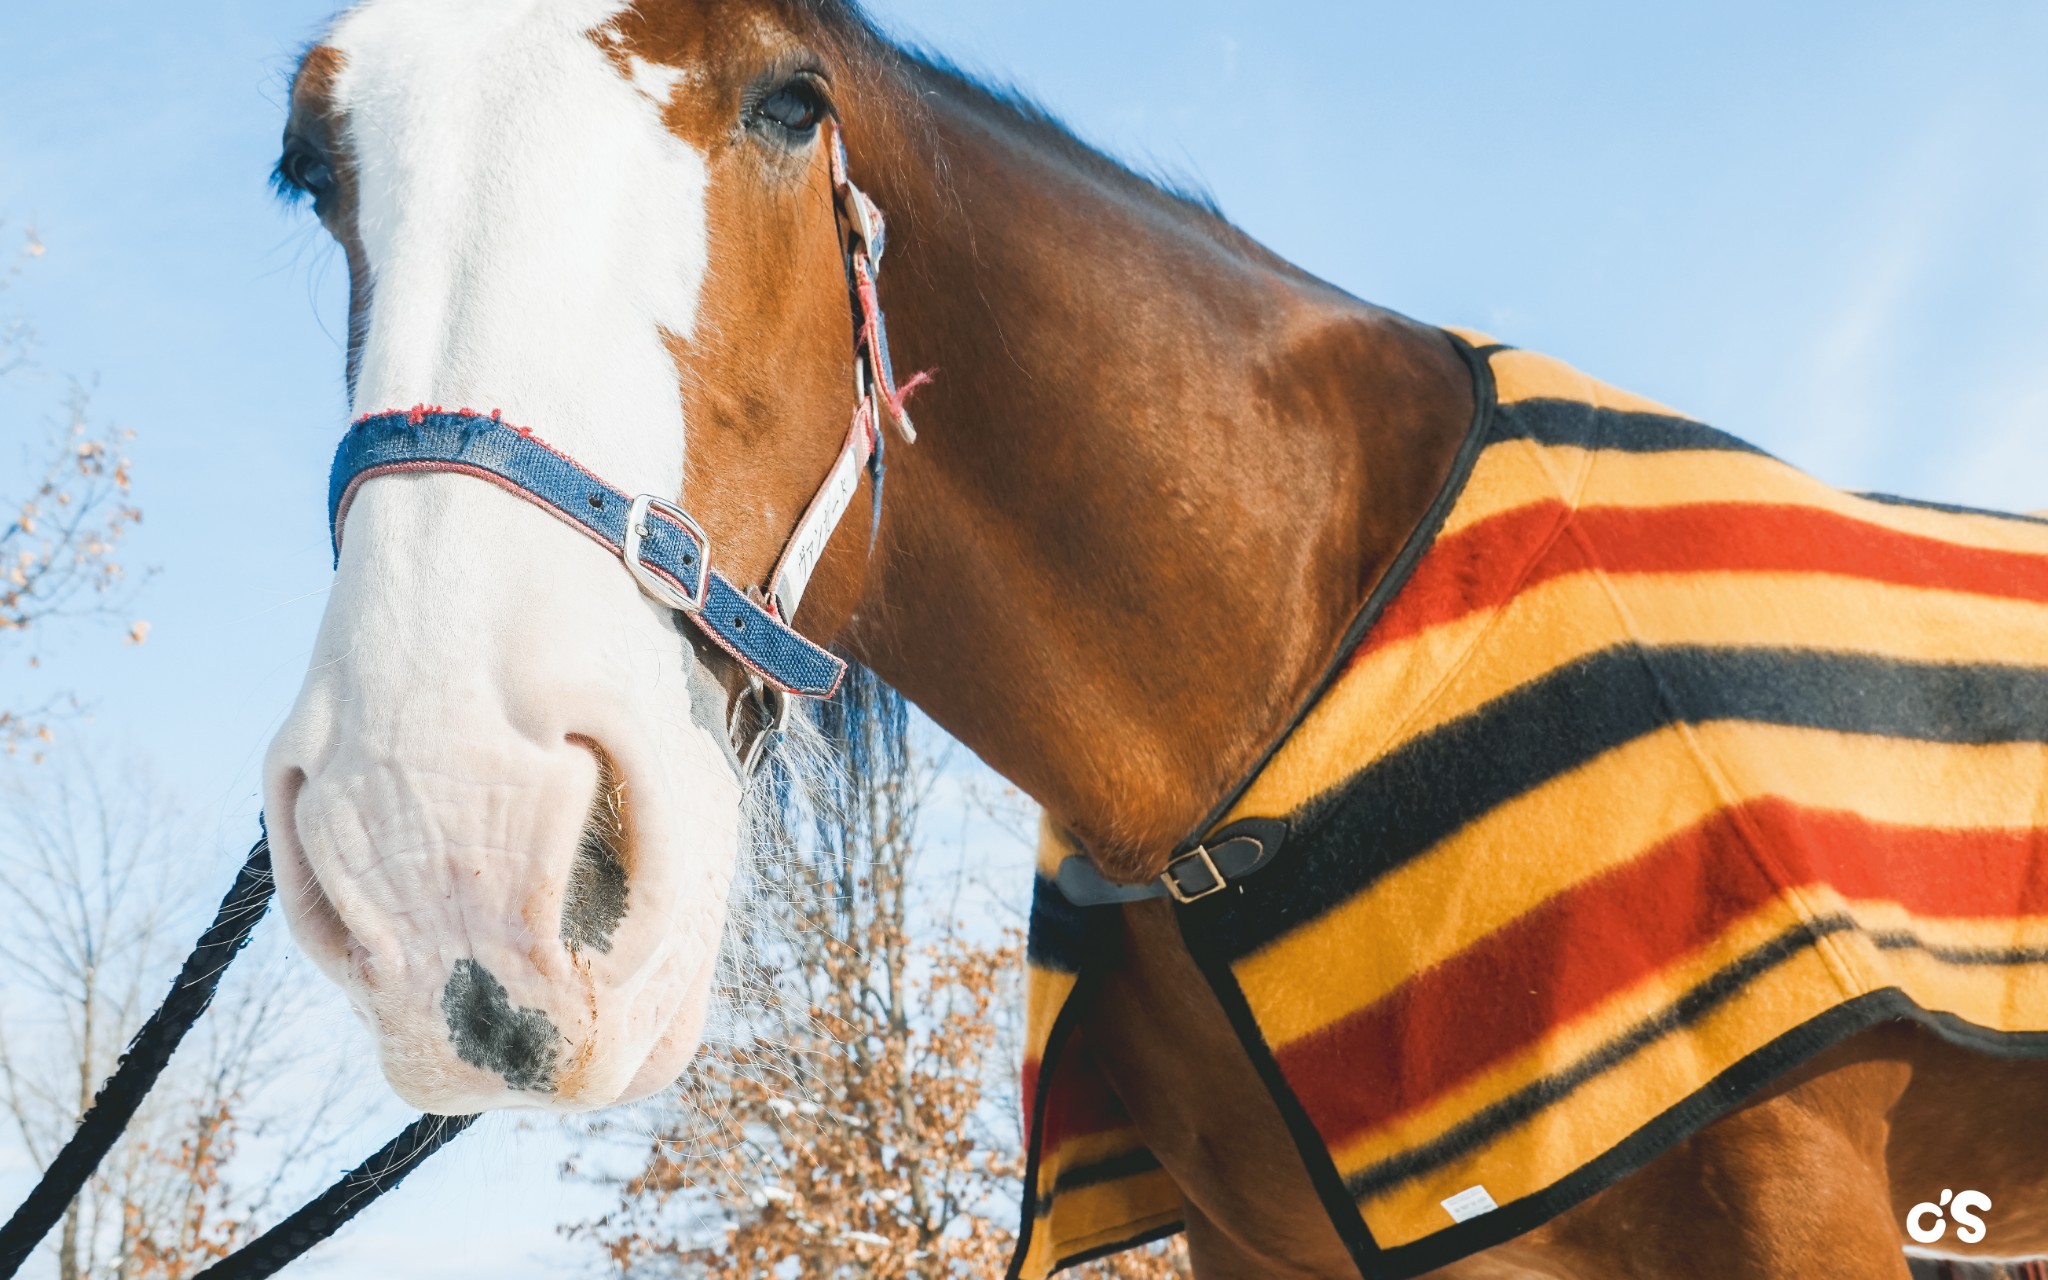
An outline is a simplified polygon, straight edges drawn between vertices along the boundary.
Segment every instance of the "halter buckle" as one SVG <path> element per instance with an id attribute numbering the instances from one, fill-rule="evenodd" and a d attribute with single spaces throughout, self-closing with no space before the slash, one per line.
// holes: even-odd
<path id="1" fill-rule="evenodd" d="M 699 524 L 676 503 L 651 494 L 642 494 L 633 499 L 628 513 L 622 543 L 622 554 L 627 569 L 644 592 L 656 601 L 693 615 L 703 609 L 708 591 L 711 550 L 708 536 Z M 694 591 L 683 589 L 648 565 L 641 557 L 641 550 L 649 531 L 647 522 L 656 510 L 680 526 L 696 544 L 697 558 Z"/>
<path id="2" fill-rule="evenodd" d="M 886 247 L 886 223 L 880 209 L 860 188 L 849 181 L 846 186 L 847 201 L 853 226 L 871 262 L 877 269 Z"/>
<path id="3" fill-rule="evenodd" d="M 757 769 L 771 740 L 786 728 L 790 712 L 790 700 L 787 694 L 755 678 L 749 680 L 748 685 L 732 702 L 728 712 L 727 734 L 740 760 L 743 777 L 750 777 Z M 735 740 L 734 723 L 744 712 L 755 721 L 752 736 L 742 745 Z"/>

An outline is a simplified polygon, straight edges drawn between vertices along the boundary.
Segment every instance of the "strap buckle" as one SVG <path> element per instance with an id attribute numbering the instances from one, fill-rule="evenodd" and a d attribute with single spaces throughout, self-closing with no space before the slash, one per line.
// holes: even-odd
<path id="1" fill-rule="evenodd" d="M 1179 903 L 1186 904 L 1205 898 L 1226 888 L 1228 882 L 1206 846 L 1197 846 L 1194 850 L 1170 861 L 1160 878 L 1170 895 Z M 1193 885 L 1185 888 L 1181 869 L 1185 867 Z"/>
<path id="2" fill-rule="evenodd" d="M 869 258 L 871 269 L 878 270 L 886 245 L 886 224 L 880 209 L 860 188 L 849 181 L 846 186 L 851 221 Z"/>
<path id="3" fill-rule="evenodd" d="M 757 769 L 771 740 L 786 727 L 790 712 L 790 700 L 787 694 L 755 678 L 750 678 L 747 686 L 730 704 L 727 719 L 727 732 L 740 762 L 743 777 L 751 777 Z M 751 735 L 743 739 L 736 730 L 742 718 L 752 720 Z"/>
<path id="4" fill-rule="evenodd" d="M 626 567 L 643 591 L 657 601 L 686 613 L 697 614 L 703 609 L 708 592 L 710 565 L 710 540 L 702 527 L 676 503 L 650 494 L 642 494 L 632 500 L 622 540 L 622 554 Z M 693 542 L 696 562 L 694 589 L 679 586 L 655 570 L 641 558 L 642 547 L 650 532 L 649 519 L 657 511 L 680 527 Z M 684 556 L 682 566 L 687 573 L 689 556 Z"/>

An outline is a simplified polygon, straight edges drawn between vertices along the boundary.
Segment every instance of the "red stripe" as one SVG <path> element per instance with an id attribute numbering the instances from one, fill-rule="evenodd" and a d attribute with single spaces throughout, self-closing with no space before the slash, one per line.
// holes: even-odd
<path id="1" fill-rule="evenodd" d="M 1055 1067 L 1040 1137 L 1042 1152 L 1051 1153 L 1067 1140 L 1131 1126 L 1133 1122 L 1126 1108 L 1110 1087 L 1107 1075 L 1095 1058 L 1080 1030 L 1074 1030 Z M 1036 1097 L 1041 1062 L 1035 1057 L 1026 1060 L 1023 1073 L 1024 1096 L 1029 1106 Z"/>
<path id="2" fill-rule="evenodd" d="M 1926 917 L 2001 917 L 2048 914 L 2048 832 L 1981 832 L 1886 826 L 1842 812 L 1806 810 L 1781 800 L 1766 800 L 1723 811 L 1606 875 L 1557 896 L 1373 1004 L 1279 1052 L 1278 1063 L 1324 1138 L 1340 1143 L 1419 1107 L 1625 988 L 1696 951 L 1781 892 L 1766 879 L 1750 850 L 1767 849 L 1795 885 L 1831 884 L 1848 897 L 1892 901 Z"/>
<path id="3" fill-rule="evenodd" d="M 1650 508 L 1591 507 L 1574 511 L 1554 499 L 1508 510 L 1440 540 L 1429 552 L 1357 652 L 1363 654 L 1474 612 L 1499 607 L 1536 584 L 1597 567 L 1609 573 L 1797 572 L 1828 573 L 1890 584 L 1945 589 L 2003 598 L 2048 602 L 2048 555 L 1970 547 L 1905 533 L 1811 507 L 1709 502 Z"/>

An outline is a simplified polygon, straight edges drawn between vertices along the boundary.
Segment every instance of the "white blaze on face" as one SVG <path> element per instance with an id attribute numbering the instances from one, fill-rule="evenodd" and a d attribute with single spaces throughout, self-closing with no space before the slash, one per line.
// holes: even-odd
<path id="1" fill-rule="evenodd" d="M 642 597 L 618 559 L 545 512 L 472 477 L 444 473 L 384 476 L 362 486 L 348 515 L 341 563 L 304 692 L 271 751 L 266 798 L 283 885 L 301 938 L 376 1029 L 387 1075 L 413 1103 L 446 1113 L 517 1102 L 580 1109 L 651 1091 L 679 1073 L 698 1037 L 738 839 L 738 784 L 722 737 L 720 696 L 663 610 Z M 342 57 L 332 96 L 358 171 L 358 230 L 371 288 L 354 408 L 358 415 L 422 404 L 500 412 L 628 492 L 681 493 L 685 432 L 676 373 L 662 334 L 689 335 L 707 266 L 704 157 L 664 128 L 647 87 L 676 83 L 652 70 L 624 77 L 589 35 L 624 6 L 599 0 L 370 0 L 343 17 L 329 41 Z M 600 744 L 624 780 L 633 838 L 626 913 L 607 949 L 567 950 L 559 935 L 564 888 L 598 779 L 592 743 Z M 507 1052 L 541 1059 L 509 1071 L 496 1063 Z"/>
<path id="2" fill-rule="evenodd" d="M 427 387 L 449 408 L 499 409 L 630 491 L 679 492 L 684 427 L 674 372 L 660 333 L 690 334 L 706 269 L 705 168 L 702 155 L 661 126 L 657 105 L 613 66 L 589 34 L 625 7 L 609 0 L 372 0 L 343 19 L 330 41 L 344 57 L 334 94 L 357 152 L 360 233 L 372 280 L 373 303 L 355 403 L 358 414 L 408 406 Z"/>

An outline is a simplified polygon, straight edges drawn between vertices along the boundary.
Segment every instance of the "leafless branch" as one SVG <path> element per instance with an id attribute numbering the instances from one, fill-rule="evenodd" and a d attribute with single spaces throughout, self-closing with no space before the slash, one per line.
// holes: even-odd
<path id="1" fill-rule="evenodd" d="M 142 518 L 131 496 L 131 464 L 126 450 L 132 433 L 98 422 L 91 413 L 89 389 L 73 379 L 55 418 L 40 425 L 0 423 L 0 441 L 10 441 L 18 459 L 0 458 L 0 661 L 40 665 L 35 638 L 60 621 L 106 622 L 125 617 L 138 582 L 125 573 L 118 553 L 124 538 Z M 75 699 L 56 694 L 29 705 L 0 704 L 0 743 L 11 755 L 26 742 L 50 739 L 52 722 L 77 707 Z M 0 318 L 0 379 L 35 376 L 34 333 L 24 317 Z M 5 271 L 0 271 L 0 295 L 20 277 L 23 267 L 43 255 L 42 243 L 31 230 Z M 149 632 L 146 622 L 129 622 L 128 641 L 141 644 Z"/>

